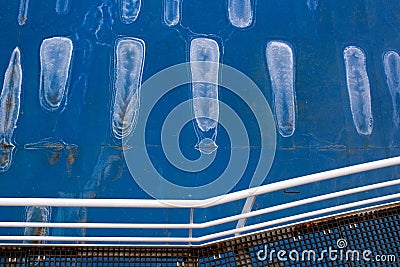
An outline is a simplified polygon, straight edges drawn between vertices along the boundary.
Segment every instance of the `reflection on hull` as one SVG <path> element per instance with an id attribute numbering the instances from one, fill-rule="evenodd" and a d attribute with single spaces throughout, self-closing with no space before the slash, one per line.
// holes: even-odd
<path id="1" fill-rule="evenodd" d="M 397 129 L 400 125 L 400 113 L 399 115 L 400 104 L 397 99 L 400 99 L 400 57 L 398 53 L 394 51 L 387 51 L 384 56 L 384 69 L 387 83 L 392 100 L 393 114 L 393 124 Z"/>
<path id="2" fill-rule="evenodd" d="M 310 11 L 314 13 L 317 9 L 318 8 L 319 0 L 307 0 L 307 5 Z"/>
<path id="3" fill-rule="evenodd" d="M 25 214 L 26 218 L 26 222 L 46 222 L 44 223 L 50 222 L 51 218 L 51 207 L 41 207 L 29 206 L 31 207 L 26 207 Z M 45 236 L 49 235 L 49 231 L 48 228 L 40 227 L 25 227 L 24 230 L 24 235 L 27 236 Z M 25 243 L 40 243 L 43 241 L 25 241 Z"/>
<path id="4" fill-rule="evenodd" d="M 70 69 L 73 47 L 72 41 L 68 38 L 64 37 L 55 37 L 43 40 L 40 49 L 40 66 L 41 66 L 39 94 L 41 107 L 48 111 L 62 110 L 67 102 L 67 94 L 68 90 Z"/>
<path id="5" fill-rule="evenodd" d="M 164 7 L 163 15 L 163 19 L 165 24 L 169 27 L 175 26 L 179 23 L 181 14 L 181 8 L 182 0 L 163 0 L 163 9 Z"/>
<path id="6" fill-rule="evenodd" d="M 19 9 L 18 17 L 17 20 L 19 25 L 22 26 L 25 24 L 28 18 L 28 14 L 29 0 L 20 0 Z"/>
<path id="7" fill-rule="evenodd" d="M 206 154 L 210 154 L 215 151 L 218 147 L 215 142 L 217 134 L 217 130 L 219 115 L 218 90 L 218 77 L 219 65 L 218 65 L 220 56 L 218 43 L 212 39 L 204 38 L 196 38 L 191 41 L 190 48 L 190 61 L 192 81 L 193 107 L 196 123 L 195 128 L 199 138 L 196 148 L 202 153 Z"/>
<path id="8" fill-rule="evenodd" d="M 344 57 L 346 72 L 346 79 L 348 92 L 350 101 L 350 105 L 354 124 L 358 133 L 361 135 L 371 135 L 373 128 L 373 120 L 371 104 L 370 85 L 366 67 L 366 57 L 364 52 L 361 48 L 354 46 L 349 46 L 344 49 Z"/>
<path id="9" fill-rule="evenodd" d="M 141 39 L 125 37 L 117 40 L 115 48 L 115 75 L 113 92 L 114 100 L 112 108 L 112 129 L 115 139 L 121 139 L 129 135 L 134 129 L 136 125 L 139 108 L 140 87 L 142 76 L 145 57 L 145 44 Z"/>
<path id="10" fill-rule="evenodd" d="M 253 20 L 253 11 L 252 0 L 228 0 L 228 17 L 232 25 L 238 28 L 244 28 L 248 27 L 252 24 Z"/>
<path id="11" fill-rule="evenodd" d="M 294 58 L 293 51 L 290 45 L 285 42 L 272 41 L 267 44 L 266 53 L 268 68 L 270 74 L 274 103 L 275 112 L 279 134 L 284 137 L 288 137 L 292 136 L 295 130 L 295 123 L 296 119 L 295 108 L 295 87 L 294 89 L 295 79 Z"/>
<path id="12" fill-rule="evenodd" d="M 8 171 L 12 163 L 13 153 L 15 147 L 12 142 L 14 130 L 16 126 L 20 111 L 20 99 L 22 84 L 22 78 L 21 55 L 19 48 L 17 46 L 12 53 L 4 78 L 3 87 L 0 98 L 0 172 Z"/>
<path id="13" fill-rule="evenodd" d="M 61 15 L 65 15 L 69 12 L 70 6 L 70 0 L 57 0 L 55 9 L 58 14 Z"/>
<path id="14" fill-rule="evenodd" d="M 141 6 L 141 0 L 119 0 L 120 2 L 120 10 L 119 8 L 121 21 L 125 24 L 130 24 L 136 21 L 140 12 Z"/>

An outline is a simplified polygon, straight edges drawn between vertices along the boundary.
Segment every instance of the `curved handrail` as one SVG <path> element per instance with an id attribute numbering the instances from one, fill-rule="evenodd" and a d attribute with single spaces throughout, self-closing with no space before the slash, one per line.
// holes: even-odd
<path id="1" fill-rule="evenodd" d="M 196 237 L 192 237 L 192 229 L 202 229 L 273 212 L 334 198 L 391 186 L 400 185 L 400 178 L 390 181 L 382 182 L 312 197 L 257 210 L 200 223 L 179 224 L 143 223 L 68 223 L 36 222 L 0 222 L 0 227 L 33 227 L 66 228 L 143 229 L 190 229 L 189 237 L 79 237 L 65 236 L 0 236 L 0 240 L 17 241 L 49 241 L 100 242 L 124 242 L 157 243 L 161 242 L 193 244 L 213 240 L 231 235 L 250 231 L 325 214 L 386 201 L 394 201 L 400 198 L 400 193 L 377 197 L 313 211 L 242 227 Z M 400 164 L 400 157 L 390 158 L 312 174 L 228 194 L 224 196 L 216 197 L 203 200 L 162 200 L 140 199 L 68 199 L 46 198 L 0 198 L 0 206 L 42 206 L 65 207 L 95 207 L 118 208 L 188 208 L 192 210 L 198 208 L 206 208 L 231 202 L 246 198 L 297 186 L 372 170 L 383 168 Z"/>
<path id="2" fill-rule="evenodd" d="M 268 193 L 312 183 L 377 169 L 388 167 L 396 165 L 400 165 L 400 157 L 394 157 L 390 158 L 340 168 L 294 178 L 256 187 L 235 192 L 224 195 L 202 200 L 172 200 L 136 199 L 83 199 L 61 198 L 0 198 L 0 206 L 41 206 L 64 207 L 80 207 L 119 208 L 207 208 L 232 202 L 250 197 Z"/>

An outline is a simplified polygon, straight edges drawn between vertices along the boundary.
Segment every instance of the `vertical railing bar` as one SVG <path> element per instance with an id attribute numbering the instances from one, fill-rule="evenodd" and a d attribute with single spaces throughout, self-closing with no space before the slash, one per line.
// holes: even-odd
<path id="1" fill-rule="evenodd" d="M 248 213 L 252 211 L 252 208 L 256 200 L 256 197 L 258 196 L 253 196 L 248 198 L 247 198 L 242 210 L 242 215 L 244 211 L 244 213 Z M 241 228 L 245 227 L 247 220 L 247 218 L 242 218 L 237 220 L 237 224 L 236 228 Z M 239 236 L 243 233 L 239 232 L 235 234 L 235 236 Z"/>
<path id="2" fill-rule="evenodd" d="M 190 225 L 193 225 L 194 221 L 194 208 L 191 208 L 190 211 Z M 193 235 L 193 229 L 191 226 L 189 229 L 189 238 L 192 239 Z M 189 245 L 192 245 L 191 241 L 190 243 L 189 241 Z"/>

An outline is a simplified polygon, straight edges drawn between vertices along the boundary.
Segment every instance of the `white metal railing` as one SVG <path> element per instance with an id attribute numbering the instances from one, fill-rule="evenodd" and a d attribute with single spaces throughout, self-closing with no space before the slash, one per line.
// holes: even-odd
<path id="1" fill-rule="evenodd" d="M 9 227 L 15 228 L 30 227 L 65 228 L 82 228 L 121 229 L 189 229 L 189 237 L 128 237 L 124 236 L 108 237 L 99 237 L 45 236 L 0 236 L 1 241 L 16 241 L 93 242 L 164 243 L 184 243 L 189 244 L 200 243 L 221 238 L 240 233 L 252 231 L 294 221 L 373 204 L 385 201 L 395 201 L 400 199 L 400 186 L 397 193 L 358 201 L 273 220 L 198 237 L 192 237 L 193 230 L 206 228 L 265 214 L 316 202 L 387 187 L 400 185 L 400 179 L 349 189 L 313 197 L 245 213 L 201 223 L 193 223 L 193 216 L 194 210 L 207 208 L 263 194 L 316 182 L 396 165 L 400 165 L 400 157 L 395 157 L 312 174 L 240 191 L 217 197 L 201 200 L 169 200 L 133 199 L 69 199 L 47 198 L 0 198 L 0 206 L 39 206 L 62 207 L 86 207 L 119 208 L 191 208 L 190 224 L 132 223 L 92 223 L 88 222 L 74 223 L 30 222 L 0 222 L 0 228 Z"/>

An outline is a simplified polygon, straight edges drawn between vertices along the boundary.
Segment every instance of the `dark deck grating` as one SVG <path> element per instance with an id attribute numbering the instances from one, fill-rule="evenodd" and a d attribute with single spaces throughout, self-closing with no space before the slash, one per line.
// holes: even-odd
<path id="1" fill-rule="evenodd" d="M 9 267 L 43 266 L 186 266 L 198 267 L 203 266 L 372 266 L 400 266 L 400 204 L 393 204 L 380 207 L 376 209 L 336 216 L 321 220 L 317 220 L 293 226 L 279 228 L 199 247 L 189 248 L 159 247 L 91 247 L 31 246 L 5 246 L 0 249 L 0 266 Z M 378 254 L 388 259 L 384 262 L 364 261 L 360 254 L 360 260 L 354 259 L 332 260 L 326 256 L 321 260 L 289 261 L 279 261 L 275 255 L 274 259 L 262 261 L 257 258 L 257 253 L 267 245 L 269 252 L 273 250 L 297 251 L 312 250 L 319 253 L 324 249 L 338 249 L 337 242 L 340 238 L 347 241 L 347 246 L 343 248 L 344 254 L 349 250 L 362 252 L 366 250 L 373 251 L 369 258 L 373 259 Z"/>

